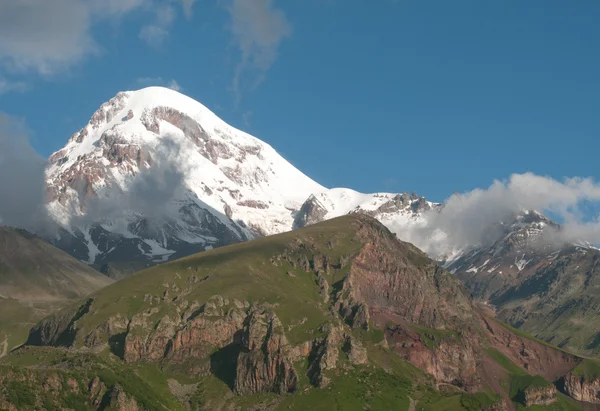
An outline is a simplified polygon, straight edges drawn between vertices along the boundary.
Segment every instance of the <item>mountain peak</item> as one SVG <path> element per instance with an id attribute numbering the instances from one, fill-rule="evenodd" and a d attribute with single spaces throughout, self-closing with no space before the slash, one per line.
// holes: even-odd
<path id="1" fill-rule="evenodd" d="M 326 189 L 295 168 L 266 143 L 225 123 L 199 102 L 176 91 L 160 87 L 151 87 L 135 91 L 121 92 L 100 107 L 93 115 L 87 125 L 72 137 L 64 148 L 51 155 L 47 172 L 48 209 L 51 215 L 68 233 L 70 241 L 62 245 L 66 249 L 72 249 L 71 242 L 84 243 L 89 253 L 78 257 L 92 263 L 118 245 L 115 236 L 126 236 L 135 253 L 141 253 L 149 258 L 163 260 L 212 247 L 288 230 L 293 224 L 293 213 L 309 195 Z M 64 235 L 57 241 L 66 241 Z"/>

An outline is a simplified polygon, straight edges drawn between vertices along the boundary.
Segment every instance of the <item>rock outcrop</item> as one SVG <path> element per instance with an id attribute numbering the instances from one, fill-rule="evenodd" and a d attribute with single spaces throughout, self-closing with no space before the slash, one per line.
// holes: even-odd
<path id="1" fill-rule="evenodd" d="M 298 377 L 290 359 L 290 347 L 284 334 L 282 324 L 274 313 L 257 310 L 251 313 L 247 319 L 241 338 L 241 350 L 237 358 L 236 373 L 234 388 L 235 392 L 242 395 L 270 392 L 281 394 L 297 391 Z"/>
<path id="2" fill-rule="evenodd" d="M 600 378 L 589 380 L 583 376 L 574 375 L 573 373 L 569 373 L 564 378 L 564 391 L 573 398 L 579 401 L 596 404 L 600 404 Z"/>
<path id="3" fill-rule="evenodd" d="M 557 402 L 557 391 L 555 386 L 550 384 L 549 386 L 543 387 L 528 388 L 524 390 L 523 395 L 523 402 L 526 407 L 537 406 L 547 406 Z"/>

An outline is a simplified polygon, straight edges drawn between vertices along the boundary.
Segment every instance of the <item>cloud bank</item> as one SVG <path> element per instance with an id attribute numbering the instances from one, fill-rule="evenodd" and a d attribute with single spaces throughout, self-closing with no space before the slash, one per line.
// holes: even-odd
<path id="1" fill-rule="evenodd" d="M 46 216 L 44 204 L 44 171 L 47 163 L 30 145 L 23 122 L 0 112 L 0 224 L 20 227 L 36 231 L 46 222 Z"/>
<path id="2" fill-rule="evenodd" d="M 597 215 L 590 215 L 581 208 L 585 204 L 600 204 L 600 183 L 588 178 L 567 178 L 562 181 L 529 173 L 513 174 L 507 181 L 494 181 L 492 185 L 486 189 L 476 189 L 466 193 L 453 195 L 446 200 L 441 212 L 431 211 L 426 214 L 426 225 L 396 230 L 400 238 L 410 241 L 431 255 L 436 257 L 468 246 L 481 245 L 489 245 L 498 238 L 499 232 L 492 229 L 500 222 L 509 222 L 518 213 L 529 210 L 535 210 L 553 217 L 562 225 L 560 230 L 546 239 L 556 242 L 567 242 L 584 241 L 600 245 L 600 222 Z"/>

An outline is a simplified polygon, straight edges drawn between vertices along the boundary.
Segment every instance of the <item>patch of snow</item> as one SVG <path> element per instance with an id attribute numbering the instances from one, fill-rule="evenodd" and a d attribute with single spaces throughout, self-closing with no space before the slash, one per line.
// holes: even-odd
<path id="1" fill-rule="evenodd" d="M 522 254 L 522 256 L 521 258 L 515 257 L 515 264 L 519 271 L 519 272 L 523 270 L 525 267 L 531 260 L 526 260 L 525 258 L 526 254 Z"/>
<path id="2" fill-rule="evenodd" d="M 101 252 L 93 241 L 91 235 L 91 230 L 89 227 L 88 229 L 82 230 L 83 235 L 85 239 L 88 250 L 88 264 L 92 264 L 94 263 L 96 258 Z"/>

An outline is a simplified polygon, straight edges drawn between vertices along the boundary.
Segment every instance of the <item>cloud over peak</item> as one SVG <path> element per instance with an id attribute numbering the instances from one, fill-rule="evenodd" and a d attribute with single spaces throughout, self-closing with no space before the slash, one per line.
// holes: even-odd
<path id="1" fill-rule="evenodd" d="M 544 213 L 550 213 L 561 225 L 561 230 L 553 234 L 551 240 L 558 242 L 568 242 L 585 241 L 600 245 L 600 223 L 597 216 L 591 215 L 582 208 L 585 203 L 600 204 L 600 184 L 590 178 L 566 178 L 560 181 L 550 177 L 537 175 L 532 173 L 512 174 L 509 179 L 504 181 L 495 180 L 487 189 L 475 189 L 466 193 L 452 195 L 445 203 L 441 211 L 431 211 L 426 215 L 427 221 L 426 225 L 413 227 L 406 230 L 397 230 L 400 237 L 414 243 L 434 257 L 470 246 L 487 245 L 496 240 L 490 232 L 490 228 L 501 222 L 507 222 L 523 211 L 535 210 Z"/>

